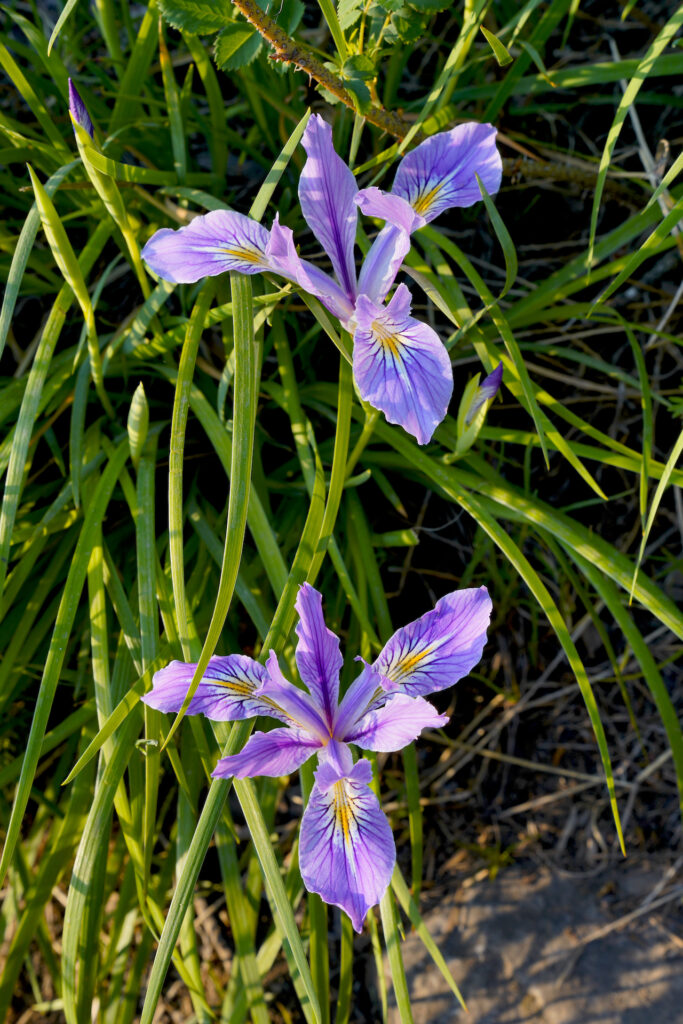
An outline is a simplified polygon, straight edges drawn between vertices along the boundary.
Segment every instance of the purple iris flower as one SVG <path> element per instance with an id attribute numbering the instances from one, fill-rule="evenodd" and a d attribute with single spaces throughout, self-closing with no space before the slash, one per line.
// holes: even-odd
<path id="1" fill-rule="evenodd" d="M 389 640 L 373 664 L 365 666 L 340 701 L 339 678 L 342 661 L 338 638 L 324 624 L 321 594 L 308 584 L 302 585 L 295 604 L 298 612 L 296 664 L 306 692 L 284 678 L 273 650 L 265 666 L 244 655 L 213 656 L 186 712 L 219 721 L 231 721 L 260 716 L 274 717 L 282 725 L 268 732 L 254 732 L 241 752 L 221 758 L 212 775 L 219 777 L 281 776 L 293 772 L 316 753 L 318 758 L 315 782 L 301 823 L 299 860 L 305 887 L 346 912 L 359 933 L 368 909 L 380 901 L 390 881 L 396 857 L 390 825 L 369 785 L 373 770 L 367 758 L 354 762 L 349 744 L 373 751 L 395 752 L 416 739 L 424 728 L 442 726 L 448 721 L 423 696 L 451 686 L 468 673 L 481 658 L 491 613 L 491 602 L 486 588 L 458 590 L 441 598 L 434 609 L 398 631 Z M 197 665 L 175 661 L 154 675 L 152 690 L 141 699 L 164 713 L 179 711 Z"/>
<path id="2" fill-rule="evenodd" d="M 276 272 L 318 298 L 354 337 L 353 370 L 360 396 L 423 443 L 427 443 L 446 414 L 453 387 L 453 373 L 448 353 L 433 328 L 410 316 L 410 292 L 400 285 L 388 306 L 383 305 L 410 246 L 410 234 L 452 206 L 467 207 L 481 198 L 476 177 L 477 173 L 491 195 L 499 189 L 503 164 L 495 145 L 496 130 L 489 124 L 468 123 L 429 138 L 400 161 L 391 194 L 375 188 L 358 190 L 353 173 L 334 150 L 331 127 L 319 114 L 308 121 L 302 141 L 308 158 L 300 178 L 299 197 L 304 218 L 332 262 L 334 276 L 325 273 L 296 253 L 292 231 L 275 220 L 270 232 L 250 218 L 230 211 L 212 211 L 178 230 L 162 229 L 153 235 L 141 254 L 155 274 L 170 281 L 189 283 L 230 270 L 245 273 Z M 358 207 L 362 212 L 386 221 L 357 274 L 354 253 Z"/>
<path id="3" fill-rule="evenodd" d="M 90 137 L 94 138 L 94 128 L 86 107 L 76 87 L 70 77 L 68 80 L 69 104 L 69 109 L 74 121 L 87 132 Z"/>
<path id="4" fill-rule="evenodd" d="M 471 402 L 465 417 L 465 424 L 469 425 L 484 404 L 494 398 L 498 391 L 502 382 L 503 370 L 503 363 L 500 361 L 493 371 L 488 375 L 477 389 Z"/>

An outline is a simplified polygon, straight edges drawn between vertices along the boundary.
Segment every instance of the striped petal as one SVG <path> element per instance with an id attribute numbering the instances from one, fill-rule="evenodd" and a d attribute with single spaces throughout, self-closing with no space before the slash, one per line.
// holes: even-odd
<path id="1" fill-rule="evenodd" d="M 188 708 L 188 714 L 203 714 L 214 721 L 235 721 L 263 715 L 286 721 L 291 720 L 280 706 L 261 692 L 268 685 L 270 678 L 266 668 L 246 655 L 212 656 Z M 178 712 L 185 698 L 196 668 L 196 663 L 173 662 L 153 675 L 153 690 L 143 696 L 142 700 L 150 706 L 164 712 Z"/>
<path id="2" fill-rule="evenodd" d="M 177 283 L 193 283 L 207 276 L 215 276 L 231 270 L 251 275 L 270 269 L 266 256 L 269 233 L 262 225 L 248 217 L 234 211 L 216 210 L 194 218 L 189 224 L 176 230 L 164 229 L 157 231 L 147 243 L 141 254 L 148 265 L 160 278 Z"/>
<path id="3" fill-rule="evenodd" d="M 298 642 L 295 655 L 300 678 L 323 711 L 326 722 L 331 725 L 337 708 L 339 691 L 339 676 L 343 661 L 337 636 L 326 627 L 322 611 L 322 595 L 306 582 L 298 592 L 295 607 L 299 615 L 299 622 L 296 628 Z"/>
<path id="4" fill-rule="evenodd" d="M 426 223 L 403 198 L 383 192 L 374 186 L 359 192 L 354 199 L 364 214 L 386 221 L 385 227 L 380 231 L 363 262 L 361 269 L 358 288 L 359 292 L 380 303 L 384 300 L 394 282 L 403 260 L 410 248 L 410 234 Z"/>
<path id="5" fill-rule="evenodd" d="M 481 658 L 491 614 L 492 604 L 485 587 L 456 591 L 446 595 L 438 601 L 434 609 L 399 630 L 391 637 L 374 663 L 374 667 L 410 696 L 425 695 L 451 686 L 471 671 Z"/>
<path id="6" fill-rule="evenodd" d="M 299 197 L 304 218 L 329 257 L 347 298 L 354 298 L 356 291 L 356 277 L 354 250 L 358 210 L 353 200 L 358 190 L 353 173 L 334 150 L 331 126 L 319 115 L 311 115 L 301 140 L 308 158 L 300 177 L 299 186 Z"/>
<path id="7" fill-rule="evenodd" d="M 349 916 L 356 931 L 361 932 L 367 911 L 381 900 L 390 881 L 396 858 L 394 841 L 389 823 L 368 785 L 372 777 L 372 769 L 368 760 L 359 760 L 347 775 L 342 775 L 330 760 L 321 764 L 316 773 L 316 780 L 302 820 L 299 851 L 299 859 L 302 878 L 307 889 L 320 895 L 325 902 L 338 906 Z"/>
<path id="8" fill-rule="evenodd" d="M 291 774 L 295 771 L 319 749 L 320 743 L 303 730 L 291 728 L 279 728 L 267 733 L 257 732 L 252 735 L 240 753 L 220 758 L 212 775 L 216 777 L 231 777 L 240 778 L 260 776 L 278 777 Z"/>
<path id="9" fill-rule="evenodd" d="M 389 422 L 399 424 L 421 444 L 427 444 L 437 426 L 445 418 L 453 388 L 453 375 L 448 353 L 432 328 L 410 316 L 410 291 L 400 284 L 387 307 L 380 306 L 364 295 L 360 295 L 356 304 L 357 329 L 354 335 L 353 365 L 355 378 L 362 398 L 384 413 Z"/>
<path id="10" fill-rule="evenodd" d="M 502 173 L 502 161 L 495 144 L 496 130 L 492 125 L 469 122 L 430 137 L 405 156 L 399 165 L 391 192 L 408 201 L 415 211 L 428 222 L 451 207 L 468 207 L 481 200 L 481 194 L 475 175 L 479 175 L 488 193 L 493 194 L 499 190 Z"/>

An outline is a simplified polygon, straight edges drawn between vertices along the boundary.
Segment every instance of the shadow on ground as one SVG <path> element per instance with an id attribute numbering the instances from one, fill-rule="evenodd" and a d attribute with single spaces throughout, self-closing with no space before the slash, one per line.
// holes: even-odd
<path id="1" fill-rule="evenodd" d="M 681 887 L 672 876 L 671 859 L 635 863 L 625 861 L 594 876 L 567 877 L 545 868 L 512 866 L 492 881 L 485 879 L 456 887 L 445 884 L 437 902 L 424 918 L 468 1003 L 469 1016 L 457 1005 L 447 985 L 415 934 L 409 934 L 403 947 L 415 1024 L 450 1021 L 467 1024 L 683 1024 L 683 941 L 681 937 Z M 390 1024 L 399 1024 L 395 1007 L 390 1014 Z"/>

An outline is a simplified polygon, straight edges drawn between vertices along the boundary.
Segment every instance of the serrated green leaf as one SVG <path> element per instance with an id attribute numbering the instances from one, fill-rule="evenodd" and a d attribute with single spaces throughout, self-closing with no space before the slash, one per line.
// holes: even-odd
<path id="1" fill-rule="evenodd" d="M 224 71 L 234 71 L 250 64 L 257 56 L 262 46 L 262 39 L 254 27 L 245 23 L 232 23 L 221 30 L 216 40 L 214 48 L 214 56 L 217 66 Z"/>
<path id="2" fill-rule="evenodd" d="M 408 6 L 422 13 L 433 14 L 450 8 L 453 4 L 448 0 L 408 0 Z"/>
<path id="3" fill-rule="evenodd" d="M 377 72 L 373 61 L 367 56 L 362 54 L 358 54 L 347 59 L 344 63 L 342 70 L 343 77 L 352 80 L 356 79 L 367 80 L 376 77 Z"/>
<path id="4" fill-rule="evenodd" d="M 362 4 L 362 0 L 339 0 L 337 7 L 337 13 L 341 29 L 345 30 L 353 26 L 360 16 Z"/>
<path id="5" fill-rule="evenodd" d="M 219 31 L 232 21 L 232 12 L 229 0 L 160 0 L 159 4 L 162 15 L 167 22 L 175 28 L 193 34 L 204 34 Z"/>

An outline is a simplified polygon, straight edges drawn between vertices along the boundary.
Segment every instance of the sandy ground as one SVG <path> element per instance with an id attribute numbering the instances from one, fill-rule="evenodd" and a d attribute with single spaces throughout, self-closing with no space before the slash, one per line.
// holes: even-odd
<path id="1" fill-rule="evenodd" d="M 406 936 L 404 953 L 415 1023 L 452 1022 L 459 1024 L 683 1024 L 683 889 L 679 874 L 683 858 L 675 856 L 623 861 L 593 875 L 569 876 L 542 866 L 511 866 L 492 881 L 481 877 L 456 886 L 445 879 L 442 888 L 429 894 L 424 918 L 468 1004 L 469 1016 L 461 1009 L 415 933 Z M 395 1007 L 390 1015 L 390 1024 L 399 1024 Z"/>

